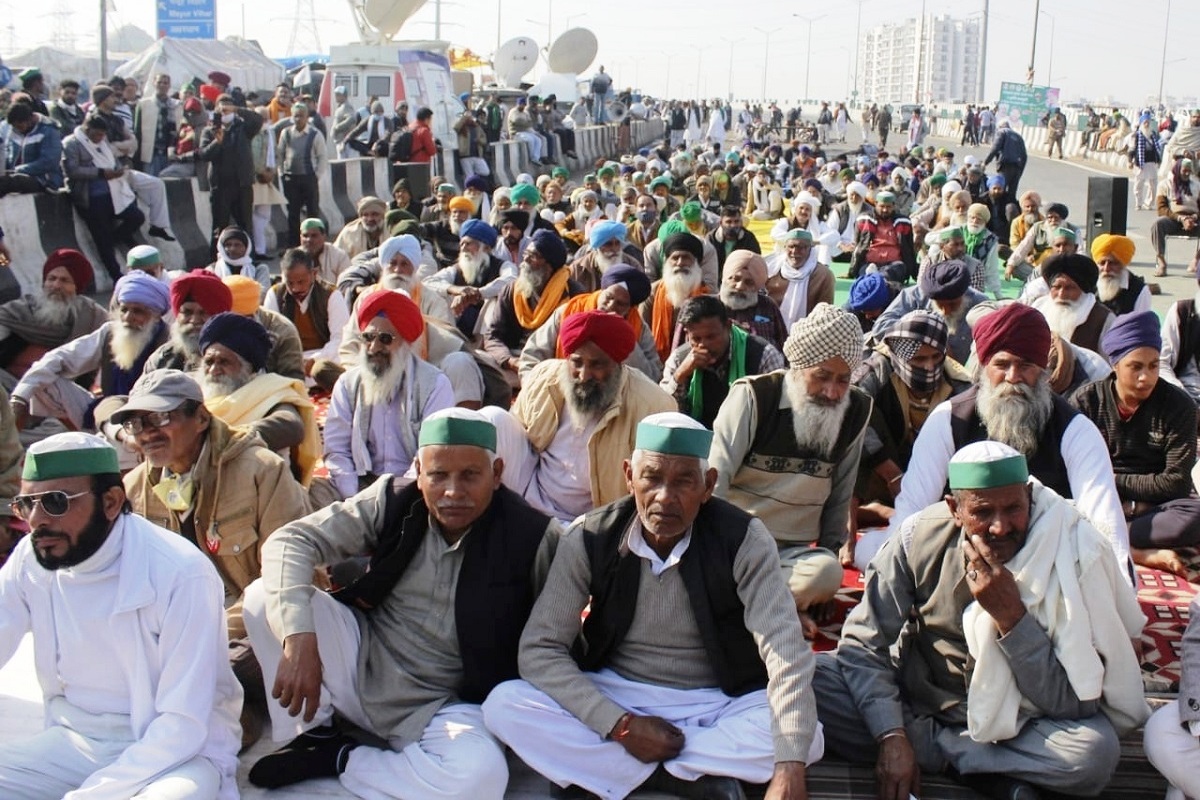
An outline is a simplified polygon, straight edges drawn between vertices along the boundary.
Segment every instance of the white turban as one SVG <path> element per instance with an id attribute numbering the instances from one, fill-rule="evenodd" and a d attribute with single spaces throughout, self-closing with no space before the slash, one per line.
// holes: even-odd
<path id="1" fill-rule="evenodd" d="M 387 238 L 379 247 L 379 260 L 382 267 L 386 268 L 397 254 L 404 255 L 410 262 L 415 270 L 421 266 L 421 247 L 417 237 L 408 234 Z"/>

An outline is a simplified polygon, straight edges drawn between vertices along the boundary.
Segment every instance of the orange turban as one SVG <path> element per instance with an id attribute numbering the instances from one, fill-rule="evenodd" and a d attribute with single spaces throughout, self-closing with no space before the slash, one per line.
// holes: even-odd
<path id="1" fill-rule="evenodd" d="M 253 279 L 243 275 L 235 275 L 223 278 L 223 282 L 230 290 L 232 297 L 232 303 L 231 310 L 236 313 L 247 317 L 259 309 L 261 300 L 261 285 Z"/>
<path id="2" fill-rule="evenodd" d="M 469 199 L 463 196 L 456 196 L 449 201 L 449 210 L 462 210 L 472 214 L 475 209 L 473 202 Z"/>
<path id="3" fill-rule="evenodd" d="M 1134 242 L 1127 236 L 1104 233 L 1094 239 L 1091 246 L 1091 253 L 1093 260 L 1097 261 L 1106 256 L 1113 256 L 1124 265 L 1128 266 L 1133 259 L 1136 250 Z"/>

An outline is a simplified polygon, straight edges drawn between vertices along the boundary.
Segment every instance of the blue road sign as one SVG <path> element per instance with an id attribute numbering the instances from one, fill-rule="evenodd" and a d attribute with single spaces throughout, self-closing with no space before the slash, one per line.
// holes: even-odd
<path id="1" fill-rule="evenodd" d="M 156 0 L 157 20 L 156 28 L 158 37 L 168 37 L 184 39 L 216 39 L 216 15 L 215 0 Z"/>

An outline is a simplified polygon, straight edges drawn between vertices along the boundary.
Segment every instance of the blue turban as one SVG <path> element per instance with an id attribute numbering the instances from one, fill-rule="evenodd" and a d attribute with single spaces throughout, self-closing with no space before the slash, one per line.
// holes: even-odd
<path id="1" fill-rule="evenodd" d="M 498 233 L 490 224 L 478 219 L 469 219 L 461 225 L 459 234 L 460 238 L 468 237 L 477 241 L 490 249 L 495 246 L 498 238 Z"/>
<path id="2" fill-rule="evenodd" d="M 272 341 L 264 326 L 252 317 L 245 316 L 231 312 L 223 312 L 209 318 L 201 329 L 199 337 L 199 347 L 202 354 L 211 344 L 220 344 L 238 354 L 247 361 L 255 372 L 263 370 L 272 347 Z"/>
<path id="3" fill-rule="evenodd" d="M 414 270 L 419 269 L 421 265 L 421 246 L 419 240 L 410 234 L 397 235 L 384 240 L 380 246 L 378 256 L 381 267 L 386 269 L 396 254 L 402 254 L 410 261 Z"/>
<path id="4" fill-rule="evenodd" d="M 963 261 L 955 259 L 940 262 L 927 266 L 923 269 L 919 279 L 920 292 L 928 299 L 935 300 L 949 300 L 962 297 L 970 286 L 971 272 Z"/>
<path id="5" fill-rule="evenodd" d="M 996 187 L 1006 188 L 1006 178 L 1001 174 L 994 174 L 987 179 L 986 185 L 988 189 Z"/>
<path id="6" fill-rule="evenodd" d="M 593 226 L 589 236 L 589 244 L 594 250 L 615 239 L 624 242 L 626 238 L 626 226 L 620 222 L 610 221 L 600 221 Z"/>
<path id="7" fill-rule="evenodd" d="M 636 306 L 644 301 L 650 296 L 651 284 L 649 277 L 640 268 L 627 264 L 619 264 L 611 267 L 603 273 L 600 284 L 603 289 L 618 284 L 623 284 L 630 295 L 631 304 Z"/>
<path id="8" fill-rule="evenodd" d="M 531 236 L 531 243 L 535 250 L 555 269 L 561 268 L 566 262 L 567 254 L 563 240 L 556 232 L 544 229 L 539 229 Z"/>
<path id="9" fill-rule="evenodd" d="M 1135 349 L 1146 347 L 1152 348 L 1156 351 L 1161 351 L 1162 345 L 1159 320 L 1154 311 L 1149 311 L 1118 316 L 1107 332 L 1102 336 L 1100 344 L 1103 351 L 1114 366 L 1125 356 Z"/>
<path id="10" fill-rule="evenodd" d="M 848 305 L 851 311 L 863 311 L 881 309 L 885 308 L 891 301 L 891 292 L 886 280 L 880 273 L 870 273 L 860 277 L 851 285 Z"/>
<path id="11" fill-rule="evenodd" d="M 118 303 L 137 303 L 150 308 L 160 315 L 165 314 L 170 306 L 169 290 L 167 284 L 141 270 L 137 270 L 126 274 L 119 279 L 114 288 L 114 296 Z"/>

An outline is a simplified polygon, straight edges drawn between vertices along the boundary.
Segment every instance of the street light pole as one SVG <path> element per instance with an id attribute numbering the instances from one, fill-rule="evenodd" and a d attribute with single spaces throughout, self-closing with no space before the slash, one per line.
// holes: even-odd
<path id="1" fill-rule="evenodd" d="M 729 57 L 729 65 L 727 81 L 727 100 L 732 101 L 733 97 L 732 86 L 732 82 L 734 59 L 734 46 L 743 40 L 737 39 L 732 39 L 721 37 L 721 40 L 729 45 L 730 50 Z"/>
<path id="2" fill-rule="evenodd" d="M 1035 19 L 1030 60 L 1027 75 L 1027 84 L 1031 86 L 1034 84 L 1035 70 L 1035 64 L 1037 41 L 1038 26 L 1040 19 L 1040 0 L 1035 0 Z"/>
<path id="3" fill-rule="evenodd" d="M 858 4 L 856 28 L 855 41 L 853 80 L 853 90 L 851 94 L 851 103 L 857 102 L 859 82 L 859 63 L 860 57 L 861 25 L 862 7 L 865 0 L 859 0 Z"/>
<path id="4" fill-rule="evenodd" d="M 770 39 L 772 31 L 755 27 L 754 30 L 765 35 L 766 39 L 764 49 L 764 62 L 762 76 L 761 96 L 765 103 L 767 94 L 766 90 L 767 82 L 767 78 L 769 67 L 769 53 Z"/>
<path id="5" fill-rule="evenodd" d="M 1055 39 L 1055 31 L 1056 21 L 1054 16 L 1048 12 L 1039 12 L 1044 16 L 1048 17 L 1051 22 L 1049 53 L 1046 85 L 1049 86 L 1053 83 L 1053 59 Z"/>
<path id="6" fill-rule="evenodd" d="M 806 62 L 805 79 L 805 103 L 810 99 L 810 74 L 812 47 L 811 48 L 812 23 L 824 18 L 827 15 L 822 15 L 810 18 L 800 14 L 794 13 L 791 15 L 806 22 L 807 26 Z M 859 7 L 861 15 L 861 2 Z"/>
<path id="7" fill-rule="evenodd" d="M 1167 0 L 1167 9 L 1162 50 L 1162 59 L 1160 71 L 1160 82 L 1158 94 L 1158 102 L 1159 106 L 1163 106 L 1164 94 L 1165 68 L 1167 63 L 1167 45 L 1170 26 L 1171 0 Z"/>

